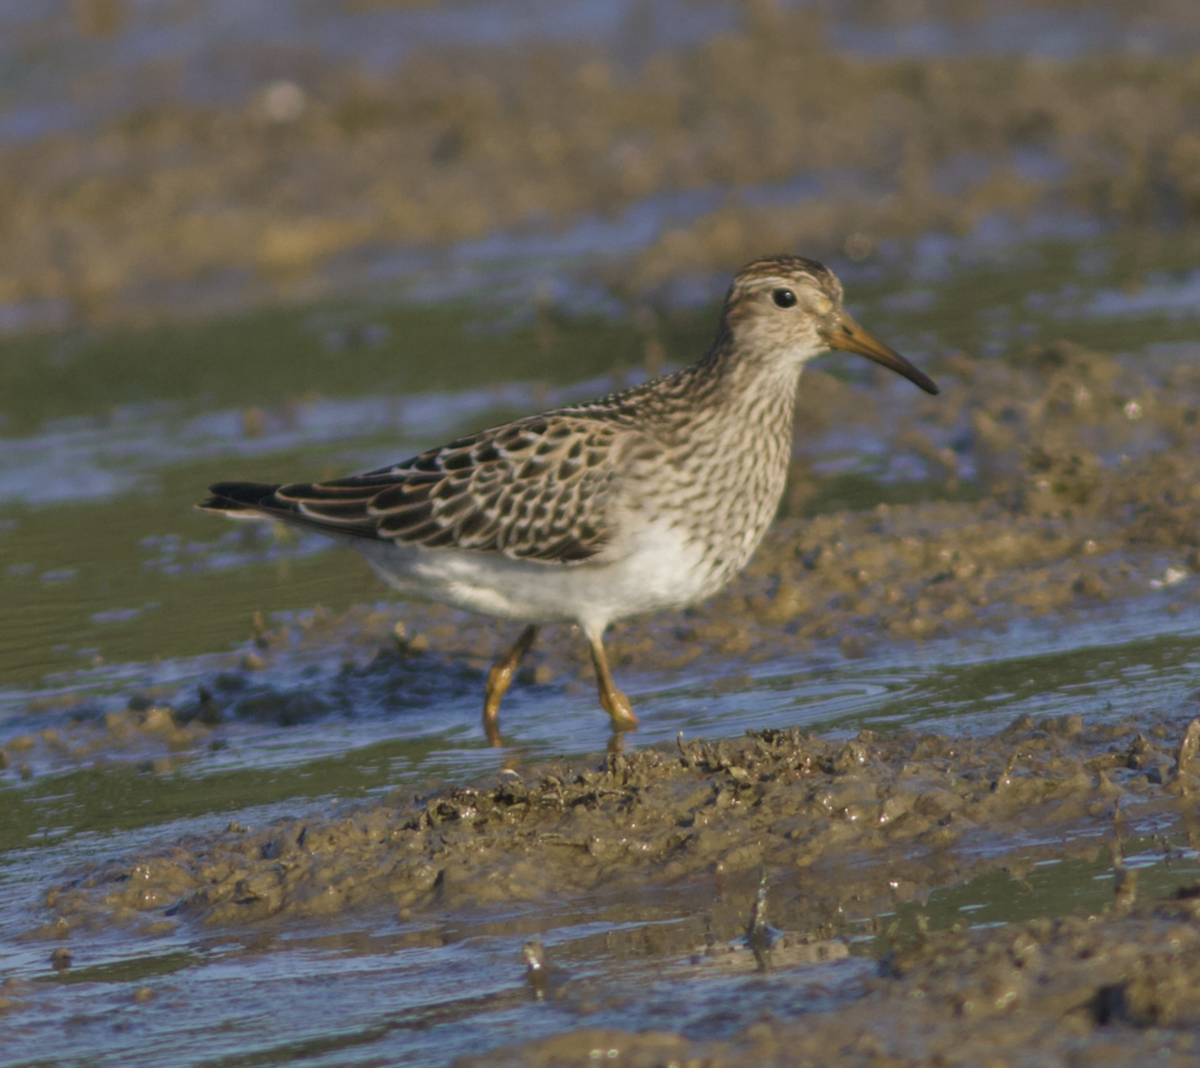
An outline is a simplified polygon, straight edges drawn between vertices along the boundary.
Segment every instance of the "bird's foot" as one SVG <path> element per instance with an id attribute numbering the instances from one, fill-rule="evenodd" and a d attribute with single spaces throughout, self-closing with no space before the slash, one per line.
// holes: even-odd
<path id="1" fill-rule="evenodd" d="M 523 659 L 536 638 L 538 627 L 531 625 L 525 628 L 518 639 L 496 662 L 489 671 L 485 686 L 485 698 L 482 721 L 485 734 L 492 747 L 502 746 L 498 718 L 501 701 L 510 686 Z"/>
<path id="2" fill-rule="evenodd" d="M 502 662 L 495 665 L 490 669 L 485 687 L 485 700 L 482 719 L 484 731 L 490 745 L 497 748 L 502 745 L 499 726 L 499 710 L 502 698 L 509 687 L 515 671 L 515 665 L 506 664 Z"/>
<path id="3" fill-rule="evenodd" d="M 610 716 L 613 731 L 627 731 L 636 729 L 639 724 L 638 717 L 634 714 L 630 701 L 624 692 L 614 686 L 606 691 L 601 691 L 600 698 L 602 706 Z"/>

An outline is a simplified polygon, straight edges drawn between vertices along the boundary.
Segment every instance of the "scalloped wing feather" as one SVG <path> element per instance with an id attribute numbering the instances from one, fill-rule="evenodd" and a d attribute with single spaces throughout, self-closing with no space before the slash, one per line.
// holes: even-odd
<path id="1" fill-rule="evenodd" d="M 548 562 L 579 563 L 599 555 L 612 536 L 604 520 L 611 483 L 616 440 L 628 432 L 627 428 L 584 417 L 539 416 L 476 434 L 430 450 L 393 467 L 323 483 L 281 485 L 272 496 L 293 518 L 322 528 L 432 547 L 450 546 Z"/>

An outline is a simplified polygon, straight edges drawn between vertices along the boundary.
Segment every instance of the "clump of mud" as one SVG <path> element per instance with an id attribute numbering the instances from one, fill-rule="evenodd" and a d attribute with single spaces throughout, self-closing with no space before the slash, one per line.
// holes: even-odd
<path id="1" fill-rule="evenodd" d="M 608 757 L 601 766 L 502 769 L 498 785 L 450 788 L 360 808 L 341 818 L 288 821 L 253 830 L 235 823 L 222 835 L 180 841 L 167 848 L 76 874 L 47 894 L 47 936 L 116 921 L 165 931 L 178 923 L 241 924 L 273 917 L 324 917 L 352 909 L 386 906 L 404 917 L 538 902 L 545 907 L 583 893 L 618 896 L 633 889 L 762 868 L 784 874 L 790 915 L 802 915 L 804 930 L 828 935 L 843 930 L 848 917 L 869 917 L 940 885 L 956 884 L 1021 843 L 1023 856 L 1062 855 L 1064 838 L 1093 853 L 1100 837 L 1146 824 L 1190 826 L 1197 788 L 1196 726 L 1172 744 L 1167 723 L 1086 726 L 1076 716 L 1036 724 L 1024 719 L 1000 734 L 971 740 L 915 733 L 837 741 L 789 731 L 762 731 L 737 741 L 701 742 Z"/>
<path id="2" fill-rule="evenodd" d="M 125 708 L 59 727 L 50 727 L 9 738 L 0 752 L 0 770 L 11 768 L 24 779 L 33 774 L 27 757 L 36 753 L 40 771 L 52 771 L 59 767 L 108 761 L 131 762 L 146 771 L 164 773 L 177 766 L 179 754 L 191 754 L 210 741 L 217 718 L 203 701 L 186 718 L 167 704 L 153 704 L 135 697 Z"/>

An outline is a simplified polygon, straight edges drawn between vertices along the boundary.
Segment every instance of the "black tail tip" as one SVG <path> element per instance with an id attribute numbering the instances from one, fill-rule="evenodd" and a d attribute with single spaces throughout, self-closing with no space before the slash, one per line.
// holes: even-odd
<path id="1" fill-rule="evenodd" d="M 197 504 L 198 509 L 226 512 L 257 509 L 273 495 L 279 484 L 270 484 L 247 482 L 221 482 L 209 486 L 210 497 Z"/>

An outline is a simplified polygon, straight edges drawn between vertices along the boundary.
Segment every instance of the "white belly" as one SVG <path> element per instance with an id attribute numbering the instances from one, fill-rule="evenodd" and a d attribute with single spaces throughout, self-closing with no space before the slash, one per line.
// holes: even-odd
<path id="1" fill-rule="evenodd" d="M 533 623 L 572 622 L 599 633 L 612 620 L 655 610 L 686 605 L 710 592 L 709 574 L 698 545 L 686 542 L 676 530 L 657 524 L 645 526 L 620 559 L 607 562 L 566 565 L 514 559 L 498 554 L 448 548 L 431 549 L 355 539 L 352 544 L 387 583 L 399 590 L 484 615 Z"/>

